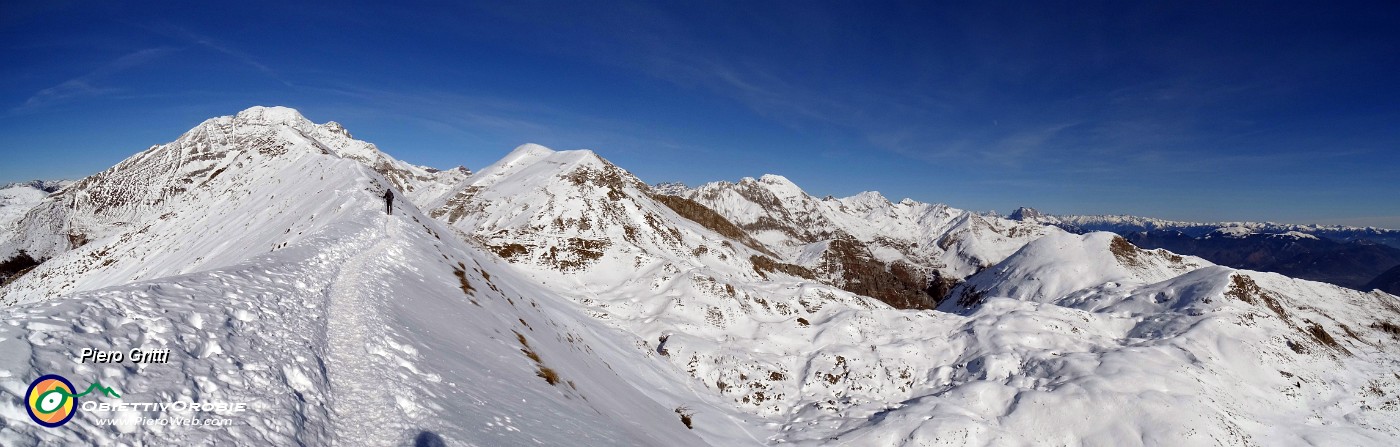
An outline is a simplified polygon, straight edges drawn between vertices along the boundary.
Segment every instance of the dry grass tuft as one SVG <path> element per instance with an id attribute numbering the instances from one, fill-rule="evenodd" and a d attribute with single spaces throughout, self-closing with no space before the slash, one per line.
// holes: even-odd
<path id="1" fill-rule="evenodd" d="M 1371 325 L 1372 328 L 1380 330 L 1390 335 L 1395 339 L 1400 340 L 1400 327 L 1390 322 L 1376 322 Z"/>
<path id="2" fill-rule="evenodd" d="M 1324 346 L 1341 352 L 1348 355 L 1352 355 L 1350 351 L 1338 343 L 1322 326 L 1315 322 L 1309 320 L 1305 320 L 1308 325 L 1306 332 L 1316 341 Z"/>
<path id="3" fill-rule="evenodd" d="M 519 332 L 513 331 L 523 348 L 521 351 L 530 359 L 536 363 L 537 367 L 537 376 L 544 379 L 549 385 L 556 385 L 562 381 L 558 373 L 544 364 L 541 357 L 530 346 L 525 336 Z"/>
<path id="4" fill-rule="evenodd" d="M 497 255 L 506 260 L 510 260 L 514 257 L 527 254 L 528 251 L 526 247 L 517 243 L 512 243 L 500 246 L 489 246 Z"/>
<path id="5" fill-rule="evenodd" d="M 1137 247 L 1125 239 L 1119 236 L 1115 236 L 1110 243 L 1109 248 L 1110 250 L 1120 263 L 1126 266 L 1142 266 L 1142 261 L 1139 257 L 1140 251 Z"/>
<path id="6" fill-rule="evenodd" d="M 772 255 L 762 244 L 755 240 L 737 226 L 713 210 L 699 203 L 689 199 L 677 196 L 654 194 L 650 197 L 671 209 L 682 217 L 695 222 L 723 236 L 741 243 L 765 254 Z"/>
<path id="7" fill-rule="evenodd" d="M 1287 313 L 1283 306 L 1269 293 L 1261 288 L 1249 276 L 1236 274 L 1231 277 L 1231 284 L 1228 290 L 1223 295 L 1235 298 L 1250 304 L 1257 304 L 1261 302 L 1272 311 L 1281 319 L 1287 320 Z"/>
<path id="8" fill-rule="evenodd" d="M 810 270 L 800 266 L 778 262 L 766 256 L 756 255 L 749 258 L 755 272 L 765 277 L 767 272 L 781 272 L 792 276 L 810 279 L 815 279 L 816 275 Z"/>
<path id="9" fill-rule="evenodd" d="M 688 408 L 684 407 L 679 407 L 674 410 L 680 417 L 681 422 L 689 429 L 693 429 L 693 423 L 692 418 L 693 414 Z"/>
<path id="10" fill-rule="evenodd" d="M 543 378 L 549 385 L 556 385 L 561 381 L 559 376 L 553 369 L 539 364 L 539 368 L 537 372 L 537 376 Z"/>
<path id="11" fill-rule="evenodd" d="M 459 280 L 459 285 L 462 291 L 469 296 L 474 294 L 474 289 L 466 277 L 465 265 L 459 262 L 457 267 L 454 267 L 454 274 Z"/>

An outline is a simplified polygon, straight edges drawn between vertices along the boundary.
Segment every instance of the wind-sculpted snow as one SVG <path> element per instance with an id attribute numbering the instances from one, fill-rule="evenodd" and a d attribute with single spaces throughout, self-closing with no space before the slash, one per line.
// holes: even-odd
<path id="1" fill-rule="evenodd" d="M 526 144 L 474 175 L 399 166 L 334 123 L 314 125 L 289 109 L 255 108 L 230 118 L 212 120 L 171 145 L 157 147 L 49 198 L 21 218 L 22 236 L 6 247 L 45 250 L 54 256 L 0 291 L 0 445 L 78 444 L 361 445 L 1395 445 L 1400 442 L 1400 298 L 1231 268 L 1161 250 L 1143 250 L 1106 232 L 1081 235 L 905 200 L 894 204 L 875 193 L 817 200 L 781 176 L 668 190 L 671 199 L 590 151 L 558 151 Z M 173 416 L 159 411 L 92 411 L 55 430 L 31 424 L 20 401 L 29 381 L 45 373 L 111 386 L 124 402 L 247 402 L 252 410 L 216 414 L 234 421 L 230 426 L 99 425 L 99 417 Z M 875 269 L 908 277 L 928 269 L 966 280 L 933 309 L 903 310 L 856 292 Z M 80 349 L 124 350 L 170 348 L 169 364 L 95 364 L 74 361 Z M 166 151 L 202 147 L 220 148 L 215 161 L 167 163 Z M 388 217 L 380 197 L 387 187 L 404 197 Z M 192 179 L 183 192 L 161 193 L 184 178 Z M 77 228 L 87 237 L 82 245 L 66 239 Z"/>

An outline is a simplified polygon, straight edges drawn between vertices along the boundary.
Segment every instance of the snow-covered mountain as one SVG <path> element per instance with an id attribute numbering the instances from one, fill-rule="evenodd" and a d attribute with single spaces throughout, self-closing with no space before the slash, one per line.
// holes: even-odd
<path id="1" fill-rule="evenodd" d="M 781 260 L 811 270 L 817 278 L 850 291 L 875 297 L 900 308 L 929 308 L 957 281 L 1005 258 L 1022 245 L 1057 229 L 1049 226 L 1017 222 L 955 209 L 941 204 L 928 204 L 906 199 L 894 204 L 877 192 L 866 192 L 845 198 L 814 198 L 783 176 L 765 175 L 758 179 L 746 178 L 736 182 L 715 182 L 682 192 L 683 196 L 726 217 Z"/>
<path id="2" fill-rule="evenodd" d="M 438 171 L 399 162 L 332 123 L 316 125 L 288 108 L 255 108 L 205 122 L 170 144 L 152 147 L 105 171 L 31 203 L 0 246 L 49 258 L 0 290 L 0 445 L 74 444 L 545 445 L 1222 445 L 1394 445 L 1399 439 L 1400 298 L 1222 266 L 1163 250 L 1145 250 L 1109 233 L 1074 234 L 1040 223 L 1011 220 L 871 193 L 845 198 L 815 198 L 776 174 L 691 187 L 652 187 L 590 150 L 558 151 L 527 143 L 480 171 Z M 92 411 L 55 430 L 32 425 L 19 402 L 29 381 L 47 372 L 118 388 L 121 402 L 249 402 L 256 411 L 216 414 L 236 421 L 230 427 L 99 426 L 102 417 L 170 416 L 160 411 Z M 75 363 L 73 352 L 85 349 L 169 348 L 169 364 Z M 381 196 L 387 188 L 401 198 L 388 216 Z"/>
<path id="3" fill-rule="evenodd" d="M 45 258 L 133 228 L 140 221 L 169 208 L 168 202 L 181 200 L 186 194 L 227 196 L 231 190 L 252 181 L 236 175 L 223 176 L 231 171 L 281 168 L 286 155 L 298 156 L 306 152 L 317 152 L 359 162 L 372 168 L 413 201 L 430 201 L 468 173 L 464 168 L 440 171 L 402 163 L 377 150 L 372 144 L 352 139 L 342 126 L 334 122 L 317 125 L 307 120 L 293 109 L 254 107 L 233 116 L 216 118 L 205 121 L 172 143 L 151 147 L 98 174 L 82 179 L 39 204 L 18 225 L 18 238 L 0 246 L 0 256 L 12 254 L 18 247 L 25 247 L 33 256 Z M 278 180 L 304 182 L 308 179 L 283 178 Z"/>

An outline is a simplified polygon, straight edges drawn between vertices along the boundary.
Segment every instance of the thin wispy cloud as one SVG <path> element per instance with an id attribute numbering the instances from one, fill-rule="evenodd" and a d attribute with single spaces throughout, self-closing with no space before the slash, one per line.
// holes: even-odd
<path id="1" fill-rule="evenodd" d="M 255 69 L 265 75 L 289 87 L 295 87 L 292 83 L 285 79 L 279 73 L 268 66 L 260 62 L 255 58 L 249 54 L 208 38 L 192 34 L 191 36 L 196 44 L 223 54 L 230 57 L 240 63 Z"/>
<path id="2" fill-rule="evenodd" d="M 263 75 L 289 87 L 297 87 L 277 70 L 262 62 L 260 58 L 227 42 L 207 35 L 192 31 L 187 28 L 167 23 L 158 24 L 132 24 L 142 29 L 181 43 L 185 50 L 199 48 L 213 51 L 227 57 L 235 63 L 249 67 L 257 71 Z"/>
<path id="3" fill-rule="evenodd" d="M 122 91 L 121 88 L 103 84 L 109 77 L 127 70 L 144 65 L 174 51 L 168 47 L 159 47 L 139 50 L 123 55 L 100 67 L 81 76 L 76 77 L 36 92 L 21 105 L 13 109 L 12 112 L 24 112 L 76 99 L 102 96 Z"/>

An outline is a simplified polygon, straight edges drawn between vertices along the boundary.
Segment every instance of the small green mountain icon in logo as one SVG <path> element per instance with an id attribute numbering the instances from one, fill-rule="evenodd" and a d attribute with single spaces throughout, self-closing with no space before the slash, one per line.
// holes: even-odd
<path id="1" fill-rule="evenodd" d="M 108 397 L 117 398 L 121 397 L 113 388 L 107 387 L 98 382 L 94 382 L 83 392 L 75 394 L 69 394 L 65 391 L 61 389 L 55 390 L 61 393 L 65 394 L 69 397 L 74 398 L 85 396 L 95 390 L 97 390 Z"/>

